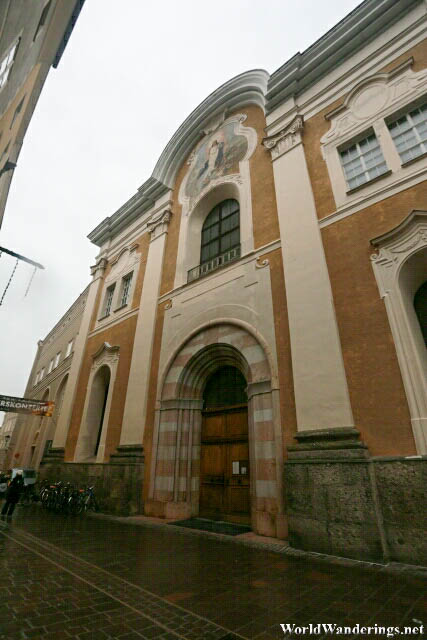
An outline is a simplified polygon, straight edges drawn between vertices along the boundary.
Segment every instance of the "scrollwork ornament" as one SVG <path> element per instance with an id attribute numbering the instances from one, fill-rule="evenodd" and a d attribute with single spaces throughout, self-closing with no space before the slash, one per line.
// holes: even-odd
<path id="1" fill-rule="evenodd" d="M 262 260 L 262 258 L 261 257 L 257 257 L 255 264 L 256 268 L 259 269 L 265 268 L 265 267 L 269 265 L 269 260 L 267 259 Z"/>

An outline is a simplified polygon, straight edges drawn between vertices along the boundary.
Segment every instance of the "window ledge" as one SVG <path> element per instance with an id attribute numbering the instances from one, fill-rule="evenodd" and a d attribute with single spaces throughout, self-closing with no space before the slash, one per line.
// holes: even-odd
<path id="1" fill-rule="evenodd" d="M 111 314 L 106 314 L 98 318 L 98 321 L 101 321 L 109 317 L 110 315 Z"/>
<path id="2" fill-rule="evenodd" d="M 382 179 L 391 175 L 392 174 L 392 170 L 388 170 L 382 174 L 352 189 L 347 191 L 345 195 L 351 195 L 368 186 Z"/>
<path id="3" fill-rule="evenodd" d="M 406 168 L 406 167 L 411 165 L 419 160 L 427 158 L 427 152 L 426 152 L 419 155 L 414 158 L 403 163 L 401 164 L 402 168 Z"/>
<path id="4" fill-rule="evenodd" d="M 115 313 L 127 307 L 128 305 L 128 303 L 126 303 L 118 307 L 114 310 L 114 314 Z"/>

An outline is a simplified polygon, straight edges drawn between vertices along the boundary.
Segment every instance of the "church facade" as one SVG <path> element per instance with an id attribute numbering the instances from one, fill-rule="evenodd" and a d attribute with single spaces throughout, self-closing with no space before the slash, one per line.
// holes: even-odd
<path id="1" fill-rule="evenodd" d="M 195 515 L 247 523 L 259 534 L 287 539 L 296 547 L 362 558 L 389 558 L 420 563 L 425 557 L 421 533 L 427 447 L 426 334 L 427 226 L 427 88 L 426 3 L 414 0 L 367 0 L 306 51 L 293 57 L 271 75 L 261 69 L 245 72 L 221 86 L 191 113 L 169 142 L 149 178 L 129 201 L 92 231 L 88 238 L 99 247 L 77 337 L 52 446 L 42 460 L 41 474 L 95 483 L 105 509 L 118 513 L 182 519 Z"/>

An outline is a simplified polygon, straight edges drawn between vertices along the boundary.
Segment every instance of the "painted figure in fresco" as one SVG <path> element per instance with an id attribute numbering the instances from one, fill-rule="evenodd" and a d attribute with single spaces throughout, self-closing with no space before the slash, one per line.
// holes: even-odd
<path id="1" fill-rule="evenodd" d="M 236 135 L 235 131 L 236 125 L 235 121 L 225 124 L 202 143 L 199 147 L 194 158 L 188 179 L 185 189 L 186 196 L 191 199 L 197 197 L 200 192 L 207 187 L 212 180 L 230 174 L 233 170 L 238 171 L 238 164 L 245 155 L 247 151 L 248 145 L 246 138 L 242 135 Z"/>
<path id="2" fill-rule="evenodd" d="M 204 165 L 201 169 L 197 177 L 200 178 L 203 176 L 203 182 L 208 182 L 211 178 L 214 171 L 219 169 L 223 163 L 224 159 L 224 141 L 219 142 L 215 139 L 212 143 L 209 148 L 208 155 L 207 159 Z"/>

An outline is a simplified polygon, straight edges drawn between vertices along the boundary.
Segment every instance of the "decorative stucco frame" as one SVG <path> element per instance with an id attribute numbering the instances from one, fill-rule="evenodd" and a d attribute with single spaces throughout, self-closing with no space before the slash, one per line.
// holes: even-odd
<path id="1" fill-rule="evenodd" d="M 331 124 L 329 131 L 321 139 L 321 150 L 327 165 L 338 214 L 370 198 L 377 200 L 388 196 L 388 192 L 407 188 L 425 178 L 427 167 L 427 158 L 420 159 L 415 163 L 402 163 L 387 126 L 387 120 L 391 117 L 397 116 L 427 93 L 427 69 L 415 73 L 411 68 L 414 62 L 414 58 L 410 58 L 389 72 L 377 73 L 365 78 L 354 87 L 341 105 L 324 116 Z M 389 171 L 381 177 L 349 191 L 341 164 L 339 150 L 370 132 L 374 132 L 380 145 Z"/>
<path id="2" fill-rule="evenodd" d="M 239 163 L 239 173 L 226 175 L 213 180 L 192 200 L 185 194 L 187 182 L 195 162 L 198 150 L 205 140 L 204 136 L 192 153 L 188 161 L 189 168 L 179 190 L 178 200 L 182 207 L 175 284 L 175 288 L 187 284 L 187 271 L 199 264 L 201 231 L 204 220 L 214 206 L 223 200 L 229 198 L 237 199 L 240 206 L 240 222 L 241 256 L 253 250 L 253 232 L 251 186 L 249 160 L 255 150 L 258 140 L 256 132 L 253 128 L 242 126 L 248 115 L 240 113 L 226 119 L 220 117 L 204 130 L 205 135 L 210 136 L 226 124 L 235 123 L 234 134 L 246 137 L 248 147 L 245 156 Z"/>
<path id="3" fill-rule="evenodd" d="M 74 458 L 74 462 L 95 462 L 100 463 L 104 462 L 107 433 L 113 393 L 119 359 L 119 346 L 112 346 L 108 343 L 104 342 L 95 354 L 92 355 L 93 363 L 90 372 L 81 425 Z M 110 374 L 109 386 L 102 427 L 100 441 L 95 461 L 94 456 L 90 454 L 91 442 L 91 429 L 89 411 L 89 406 L 95 377 L 103 365 L 109 368 Z"/>
<path id="4" fill-rule="evenodd" d="M 405 283 L 409 277 L 413 282 L 413 289 L 418 287 L 427 280 L 427 211 L 413 211 L 402 223 L 392 230 L 372 240 L 372 244 L 379 252 L 371 256 L 372 263 L 380 294 L 385 304 L 393 336 L 409 407 L 413 431 L 417 452 L 421 455 L 427 454 L 427 352 L 411 298 L 413 291 L 407 291 L 408 287 Z"/>
<path id="5" fill-rule="evenodd" d="M 132 306 L 133 295 L 136 284 L 141 255 L 135 250 L 140 246 L 135 243 L 129 246 L 123 247 L 117 255 L 110 261 L 111 269 L 105 279 L 101 295 L 101 301 L 97 319 L 96 328 L 105 325 L 103 321 L 107 319 L 114 320 Z M 130 274 L 132 273 L 132 279 L 128 295 L 128 302 L 124 307 L 120 306 L 120 299 L 122 292 L 122 282 L 124 277 Z M 104 317 L 104 308 L 106 291 L 112 284 L 116 284 L 115 288 L 109 316 Z"/>

